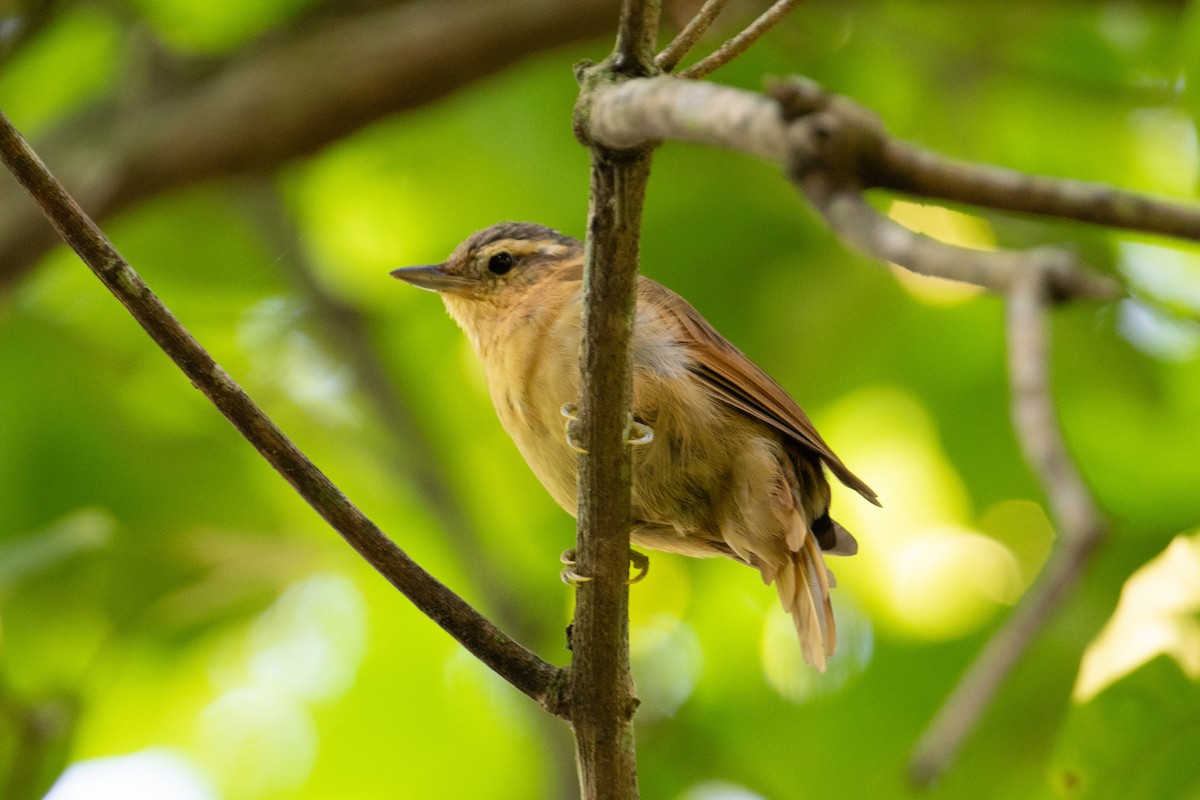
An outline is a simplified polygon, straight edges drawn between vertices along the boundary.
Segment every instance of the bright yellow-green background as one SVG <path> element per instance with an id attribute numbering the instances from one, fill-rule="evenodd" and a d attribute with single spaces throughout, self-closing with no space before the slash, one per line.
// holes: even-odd
<path id="1" fill-rule="evenodd" d="M 206 403 L 74 258 L 58 250 L 19 284 L 0 289 L 0 796 L 15 770 L 55 774 L 69 763 L 91 798 L 115 780 L 127 797 L 230 798 L 550 798 L 571 796 L 567 731 L 466 655 L 344 546 Z M 645 798 L 908 798 L 904 759 L 950 687 L 1044 562 L 1054 534 L 1008 422 L 1001 301 L 907 279 L 844 250 L 771 167 L 735 155 L 670 144 L 657 153 L 644 224 L 644 272 L 679 291 L 800 399 L 837 452 L 882 495 L 882 511 L 841 490 L 835 510 L 863 545 L 858 558 L 834 561 L 842 649 L 825 677 L 805 670 L 772 591 L 737 564 L 656 556 L 650 579 L 632 590 L 634 668 L 642 703 L 637 736 Z M 471 601 L 483 604 L 470 560 L 496 571 L 543 657 L 562 664 L 571 593 L 557 581 L 557 554 L 573 540 L 573 521 L 547 498 L 496 423 L 473 355 L 434 297 L 393 282 L 390 267 L 440 260 L 467 233 L 501 219 L 535 220 L 582 235 L 587 195 L 587 156 L 571 136 L 572 62 L 608 53 L 606 40 L 540 55 L 420 110 L 383 121 L 276 175 L 286 224 L 263 225 L 262 187 L 226 180 L 158 197 L 108 223 L 111 237 L 167 304 L 301 446 L 411 555 Z M 905 223 L 974 247 L 1070 241 L 1092 266 L 1128 279 L 1137 299 L 1054 313 L 1054 384 L 1070 446 L 1114 524 L 1114 534 L 1079 593 L 1036 645 L 933 798 L 1200 797 L 1200 543 L 1200 259 L 1193 245 L 989 214 L 966 216 L 879 197 L 880 206 Z M 1190 199 L 1197 191 L 1194 71 L 1200 60 L 1200 8 L 1181 2 L 811 2 L 716 79 L 753 90 L 765 74 L 805 73 L 877 110 L 896 134 L 960 157 Z M 34 137 L 94 99 L 112 97 L 131 78 L 134 34 L 183 54 L 233 51 L 304 9 L 296 0 L 139 0 L 130 4 L 74 2 L 0 69 L 0 107 Z M 452 547 L 397 461 L 395 439 L 294 278 L 292 244 L 309 260 L 323 290 L 366 315 L 374 349 L 411 405 L 483 541 L 470 553 Z M 157 778 L 188 783 L 197 794 L 153 789 Z M 1128 577 L 1146 563 L 1102 639 Z"/>

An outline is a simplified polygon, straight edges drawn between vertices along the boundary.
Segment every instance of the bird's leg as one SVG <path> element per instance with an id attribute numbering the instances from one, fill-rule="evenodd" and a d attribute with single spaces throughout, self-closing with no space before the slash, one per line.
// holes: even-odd
<path id="1" fill-rule="evenodd" d="M 573 547 L 561 553 L 560 561 L 565 565 L 560 574 L 563 581 L 568 585 L 577 587 L 583 583 L 590 581 L 592 577 L 581 575 L 575 572 L 576 560 L 576 551 Z M 627 583 L 631 585 L 639 582 L 645 578 L 648 573 L 650 560 L 648 556 L 630 548 L 629 555 L 629 563 L 637 570 L 637 574 L 627 579 Z"/>
<path id="2" fill-rule="evenodd" d="M 561 408 L 561 413 L 566 418 L 565 429 L 566 440 L 569 446 L 578 453 L 587 454 L 587 450 L 582 445 L 579 435 L 578 407 L 575 403 L 567 402 Z M 652 441 L 654 437 L 653 429 L 647 425 L 637 420 L 629 413 L 629 434 L 626 442 L 633 446 L 645 445 Z"/>

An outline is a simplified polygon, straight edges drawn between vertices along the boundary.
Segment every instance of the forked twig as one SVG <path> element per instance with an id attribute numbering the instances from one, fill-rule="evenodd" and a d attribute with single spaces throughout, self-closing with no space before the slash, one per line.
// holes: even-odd
<path id="1" fill-rule="evenodd" d="M 740 33 L 727 41 L 711 54 L 693 65 L 677 73 L 679 77 L 690 79 L 704 78 L 720 67 L 728 63 L 744 52 L 765 33 L 777 24 L 800 0 L 778 0 L 771 7 Z"/>
<path id="2" fill-rule="evenodd" d="M 656 63 L 663 72 L 670 73 L 703 36 L 716 18 L 731 0 L 706 0 L 706 2 L 674 39 L 656 57 Z"/>

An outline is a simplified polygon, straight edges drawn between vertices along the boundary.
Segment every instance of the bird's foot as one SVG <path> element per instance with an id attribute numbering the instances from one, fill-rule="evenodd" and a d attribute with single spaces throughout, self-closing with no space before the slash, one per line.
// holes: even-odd
<path id="1" fill-rule="evenodd" d="M 560 572 L 560 576 L 564 583 L 570 586 L 577 587 L 593 579 L 592 577 L 580 575 L 575 571 L 576 561 L 576 550 L 572 548 L 563 551 L 560 557 L 560 562 L 565 565 Z"/>
<path id="2" fill-rule="evenodd" d="M 566 440 L 569 446 L 578 453 L 584 454 L 588 452 L 583 446 L 579 433 L 578 407 L 575 403 L 570 402 L 562 404 L 561 414 L 566 418 L 565 429 Z M 650 443 L 654 437 L 653 429 L 643 423 L 638 421 L 630 414 L 627 443 L 633 446 L 638 446 Z"/>
<path id="3" fill-rule="evenodd" d="M 636 420 L 630 414 L 629 427 L 629 434 L 627 439 L 627 443 L 632 446 L 638 446 L 649 444 L 654 439 L 654 433 L 652 428 L 645 424 Z"/>
<path id="4" fill-rule="evenodd" d="M 592 577 L 581 575 L 575 571 L 576 561 L 576 550 L 573 548 L 563 551 L 559 560 L 565 565 L 559 574 L 566 585 L 577 587 L 593 579 Z M 635 550 L 629 549 L 629 561 L 632 567 L 638 572 L 631 577 L 627 578 L 627 583 L 631 585 L 639 582 L 645 578 L 648 573 L 650 561 L 648 556 Z"/>
<path id="5" fill-rule="evenodd" d="M 566 418 L 565 427 L 565 434 L 567 443 L 572 449 L 581 454 L 587 454 L 587 450 L 583 446 L 579 436 L 578 406 L 574 403 L 569 402 L 562 404 L 561 413 Z M 566 552 L 574 552 L 567 550 L 564 554 L 564 563 L 568 563 L 565 560 Z M 563 579 L 566 580 L 566 574 Z"/>
<path id="6" fill-rule="evenodd" d="M 631 585 L 638 583 L 645 578 L 649 570 L 650 560 L 647 555 L 634 550 L 630 549 L 629 554 L 630 565 L 639 571 L 634 576 L 627 578 L 627 583 Z"/>

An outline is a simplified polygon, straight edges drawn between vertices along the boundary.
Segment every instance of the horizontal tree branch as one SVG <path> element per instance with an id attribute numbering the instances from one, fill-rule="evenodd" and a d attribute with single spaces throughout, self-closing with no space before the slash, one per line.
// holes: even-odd
<path id="1" fill-rule="evenodd" d="M 182 326 L 57 181 L 11 125 L 7 117 L 0 113 L 0 157 L 60 234 L 170 358 L 298 493 L 369 563 L 418 607 L 488 666 L 552 713 L 567 718 L 565 671 L 547 663 L 508 636 L 423 569 L 371 522 L 282 432 Z"/>
<path id="2" fill-rule="evenodd" d="M 1193 205 L 1171 202 L 1117 189 L 1105 184 L 1029 174 L 990 165 L 972 164 L 944 157 L 902 141 L 890 139 L 882 152 L 882 170 L 888 177 L 887 188 L 913 195 L 987 207 L 999 210 L 1074 220 L 1106 226 L 1200 241 L 1200 209 Z"/>
<path id="3" fill-rule="evenodd" d="M 1176 203 L 1093 183 L 1026 174 L 1002 168 L 958 162 L 891 137 L 873 112 L 846 98 L 828 93 L 809 80 L 794 77 L 773 85 L 772 96 L 671 77 L 655 77 L 604 87 L 596 93 L 587 133 L 597 143 L 622 150 L 661 140 L 687 141 L 741 151 L 789 166 L 800 160 L 805 170 L 834 176 L 830 184 L 860 191 L 877 188 L 1011 212 L 1055 217 L 1200 241 L 1200 206 Z"/>
<path id="4" fill-rule="evenodd" d="M 93 218 L 101 220 L 155 193 L 234 173 L 268 172 L 390 114 L 424 104 L 539 51 L 611 30 L 618 8 L 617 0 L 417 0 L 348 17 L 324 19 L 317 25 L 264 41 L 202 78 L 164 97 L 94 109 L 68 122 L 40 147 Z M 10 182 L 0 183 L 0 285 L 13 282 L 58 240 Z"/>

